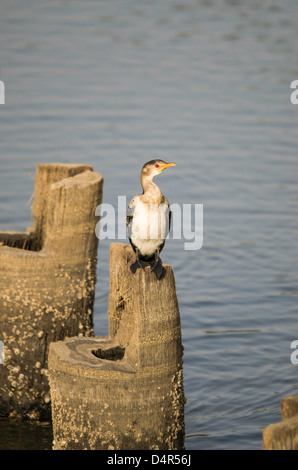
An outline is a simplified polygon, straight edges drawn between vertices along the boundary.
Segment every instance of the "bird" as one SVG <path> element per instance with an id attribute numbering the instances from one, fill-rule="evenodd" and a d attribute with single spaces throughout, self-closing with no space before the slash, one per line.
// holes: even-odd
<path id="1" fill-rule="evenodd" d="M 168 163 L 159 159 L 147 161 L 142 168 L 140 177 L 143 190 L 143 194 L 138 194 L 132 198 L 127 209 L 126 220 L 129 241 L 136 255 L 136 261 L 129 267 L 134 275 L 138 268 L 145 269 L 146 266 L 151 266 L 151 271 L 155 273 L 157 279 L 161 279 L 164 270 L 160 257 L 160 253 L 164 246 L 166 237 L 169 232 L 171 223 L 171 212 L 169 208 L 170 204 L 159 188 L 154 182 L 154 178 L 167 168 L 177 165 L 174 163 Z"/>

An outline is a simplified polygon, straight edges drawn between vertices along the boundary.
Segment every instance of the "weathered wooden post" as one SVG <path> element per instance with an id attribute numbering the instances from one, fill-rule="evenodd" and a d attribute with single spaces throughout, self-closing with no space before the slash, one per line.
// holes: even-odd
<path id="1" fill-rule="evenodd" d="M 285 397 L 281 402 L 281 415 L 282 421 L 279 423 L 268 425 L 263 431 L 263 450 L 298 450 L 298 396 L 291 396 L 289 397 Z"/>
<path id="2" fill-rule="evenodd" d="M 129 267 L 135 256 L 130 246 L 118 243 L 111 244 L 110 259 L 109 336 L 89 338 L 71 338 L 51 344 L 49 356 L 49 369 L 51 389 L 54 438 L 54 449 L 113 449 L 117 450 L 184 449 L 184 401 L 182 366 L 182 351 L 180 318 L 172 268 L 165 264 L 165 275 L 159 281 L 149 268 L 137 270 L 136 274 L 132 274 Z"/>
<path id="3" fill-rule="evenodd" d="M 0 366 L 0 416 L 19 415 L 24 417 L 37 418 L 50 415 L 50 401 L 47 360 L 49 344 L 54 341 L 61 340 L 68 336 L 80 335 L 88 336 L 93 334 L 92 317 L 98 240 L 95 234 L 95 208 L 101 203 L 103 178 L 88 165 L 38 164 L 36 178 L 33 211 L 35 219 L 33 228 L 28 229 L 26 233 L 12 232 L 0 232 L 0 339 L 4 344 L 5 363 Z"/>

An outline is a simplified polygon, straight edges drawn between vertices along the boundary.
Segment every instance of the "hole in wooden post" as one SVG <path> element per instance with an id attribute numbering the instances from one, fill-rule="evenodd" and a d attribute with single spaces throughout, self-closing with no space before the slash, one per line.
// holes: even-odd
<path id="1" fill-rule="evenodd" d="M 20 233 L 14 232 L 16 233 L 10 233 L 0 232 L 0 246 L 4 245 L 9 247 L 32 251 L 41 251 L 42 247 L 35 234 Z"/>
<path id="2" fill-rule="evenodd" d="M 103 349 L 101 348 L 94 350 L 91 351 L 93 355 L 101 359 L 103 359 L 113 361 L 121 360 L 124 356 L 125 350 L 126 349 L 119 346 L 117 346 L 107 349 Z"/>

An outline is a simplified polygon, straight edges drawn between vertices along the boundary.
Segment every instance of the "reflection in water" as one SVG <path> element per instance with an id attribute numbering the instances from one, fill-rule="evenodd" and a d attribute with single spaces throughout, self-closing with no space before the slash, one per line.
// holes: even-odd
<path id="1" fill-rule="evenodd" d="M 228 334 L 237 333 L 235 334 L 242 333 L 257 333 L 262 332 L 262 330 L 254 329 L 242 329 L 244 330 L 239 329 L 237 330 L 231 330 L 215 331 L 207 330 L 203 332 L 206 334 Z"/>
<path id="2" fill-rule="evenodd" d="M 46 421 L 34 422 L 23 421 L 19 419 L 15 420 L 11 419 L 5 419 L 1 418 L 0 423 L 1 449 L 20 450 L 51 450 L 52 446 L 52 427 L 51 423 Z"/>

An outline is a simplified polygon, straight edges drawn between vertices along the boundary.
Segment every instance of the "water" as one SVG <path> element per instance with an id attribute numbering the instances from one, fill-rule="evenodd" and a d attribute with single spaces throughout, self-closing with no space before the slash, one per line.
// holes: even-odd
<path id="1" fill-rule="evenodd" d="M 0 107 L 0 230 L 23 230 L 30 225 L 30 199 L 36 165 L 41 162 L 88 163 L 105 176 L 104 201 L 116 205 L 118 195 L 126 195 L 128 200 L 140 190 L 139 173 L 144 162 L 156 157 L 175 162 L 177 166 L 165 171 L 157 181 L 171 203 L 204 203 L 204 245 L 200 251 L 184 251 L 184 240 L 168 240 L 161 259 L 174 267 L 181 315 L 184 353 L 184 381 L 186 397 L 186 449 L 261 449 L 263 427 L 280 420 L 279 404 L 282 397 L 298 393 L 297 367 L 290 363 L 291 341 L 298 339 L 297 310 L 298 279 L 297 260 L 298 196 L 297 181 L 298 107 L 290 103 L 291 81 L 298 79 L 297 48 L 298 4 L 293 0 L 222 0 L 106 1 L 29 1 L 2 0 L 0 21 L 1 41 L 0 54 L 1 78 L 6 84 L 6 104 Z M 1 421 L 0 448 L 51 448 L 51 430 L 48 422 L 43 425 L 44 439 L 38 440 L 39 423 L 36 432 L 31 432 L 33 425 Z M 94 319 L 96 335 L 107 335 L 107 315 L 109 239 L 100 243 Z"/>

